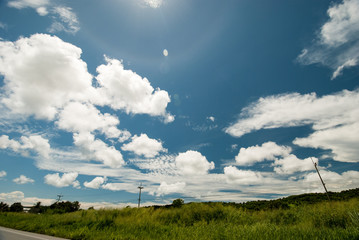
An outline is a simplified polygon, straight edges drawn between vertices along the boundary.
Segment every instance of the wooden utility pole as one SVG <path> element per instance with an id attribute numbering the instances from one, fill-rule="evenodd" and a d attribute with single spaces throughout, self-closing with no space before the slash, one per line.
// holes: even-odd
<path id="1" fill-rule="evenodd" d="M 328 200 L 330 201 L 330 199 L 327 189 L 323 180 L 321 176 L 317 167 L 317 163 L 313 161 L 312 157 L 311 159 L 312 161 L 318 174 L 322 184 L 325 190 Z"/>
<path id="2" fill-rule="evenodd" d="M 138 208 L 140 208 L 141 196 L 141 190 L 145 187 L 142 186 L 142 182 L 141 185 L 137 188 L 139 188 L 139 195 L 138 204 Z"/>

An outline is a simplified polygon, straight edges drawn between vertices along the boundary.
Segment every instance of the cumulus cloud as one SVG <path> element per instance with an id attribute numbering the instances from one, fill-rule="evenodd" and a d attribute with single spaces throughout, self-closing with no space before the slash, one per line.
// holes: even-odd
<path id="1" fill-rule="evenodd" d="M 272 142 L 267 142 L 258 147 L 258 145 L 246 148 L 241 148 L 238 154 L 235 158 L 236 161 L 238 165 L 246 166 L 250 166 L 258 162 L 261 162 L 265 160 L 274 160 L 277 158 L 275 157 L 284 156 L 288 156 L 291 151 L 291 147 L 282 146 L 278 146 L 276 143 Z"/>
<path id="2" fill-rule="evenodd" d="M 53 120 L 59 109 L 63 108 L 68 102 L 75 100 L 86 100 L 93 91 L 92 86 L 92 76 L 88 73 L 86 64 L 80 57 L 82 52 L 81 49 L 69 43 L 64 42 L 57 37 L 44 34 L 35 34 L 28 38 L 22 37 L 15 42 L 0 41 L 0 73 L 4 76 L 5 92 L 2 102 L 14 113 L 29 115 L 33 115 L 39 119 Z"/>
<path id="3" fill-rule="evenodd" d="M 0 171 L 0 179 L 6 176 L 7 175 L 6 171 Z"/>
<path id="4" fill-rule="evenodd" d="M 330 7 L 327 12 L 330 19 L 321 27 L 318 38 L 316 40 L 313 45 L 305 49 L 298 57 L 299 62 L 306 64 L 320 63 L 333 69 L 332 80 L 342 74 L 343 68 L 346 68 L 358 65 L 359 55 L 359 18 L 358 14 L 359 8 L 359 0 L 343 0 L 342 3 L 335 4 Z"/>
<path id="5" fill-rule="evenodd" d="M 18 152 L 22 153 L 26 155 L 27 154 L 26 150 L 30 150 L 34 151 L 40 156 L 45 157 L 43 158 L 48 158 L 51 151 L 51 148 L 49 143 L 48 140 L 38 135 L 33 135 L 28 137 L 26 136 L 22 136 L 19 141 L 18 141 L 11 139 L 11 141 L 7 135 L 2 135 L 0 138 L 0 149 L 8 149 L 8 148 L 14 151 L 14 152 Z"/>
<path id="6" fill-rule="evenodd" d="M 74 137 L 74 144 L 80 148 L 86 156 L 90 158 L 104 163 L 104 164 L 113 168 L 117 168 L 121 167 L 124 163 L 123 157 L 120 151 L 119 151 L 113 146 L 108 146 L 106 143 L 99 139 L 95 139 L 94 135 L 90 133 L 81 133 L 77 134 L 74 134 L 73 139 Z"/>
<path id="7" fill-rule="evenodd" d="M 109 129 L 120 131 L 114 127 L 119 124 L 118 118 L 114 116 L 107 113 L 103 114 L 94 106 L 91 104 L 85 104 L 77 102 L 72 102 L 66 105 L 59 115 L 59 119 L 57 123 L 60 128 L 66 130 L 70 132 L 82 133 L 91 132 L 98 130 L 111 135 L 111 131 Z M 116 134 L 114 135 L 118 136 L 121 134 Z"/>
<path id="8" fill-rule="evenodd" d="M 13 183 L 14 182 L 17 184 L 23 184 L 32 183 L 36 182 L 34 180 L 23 175 L 19 175 L 21 176 L 18 178 L 13 179 Z"/>
<path id="9" fill-rule="evenodd" d="M 166 182 L 162 182 L 158 188 L 156 192 L 157 197 L 158 196 L 161 196 L 170 194 L 175 193 L 183 193 L 184 191 L 185 186 L 186 188 L 186 183 L 184 182 L 178 182 L 171 184 L 167 184 Z"/>
<path id="10" fill-rule="evenodd" d="M 131 70 L 125 70 L 122 62 L 116 59 L 111 59 L 106 57 L 107 65 L 100 65 L 97 69 L 98 74 L 96 78 L 101 86 L 101 90 L 108 98 L 106 103 L 114 109 L 124 110 L 128 113 L 139 114 L 148 114 L 152 116 L 159 116 L 163 118 L 165 122 L 170 122 L 174 120 L 173 116 L 166 112 L 166 107 L 170 101 L 170 97 L 166 91 L 158 89 L 154 90 L 147 78 L 143 78 Z"/>
<path id="11" fill-rule="evenodd" d="M 75 179 L 78 177 L 78 173 L 74 172 L 70 172 L 72 173 L 65 173 L 60 177 L 59 173 L 51 174 L 49 174 L 44 177 L 45 181 L 46 184 L 54 186 L 59 188 L 71 186 L 71 185 L 76 188 L 79 188 L 79 182 Z"/>
<path id="12" fill-rule="evenodd" d="M 292 174 L 296 172 L 313 171 L 314 167 L 313 162 L 318 163 L 318 159 L 316 158 L 307 158 L 302 160 L 297 158 L 295 155 L 291 154 L 281 159 L 276 159 L 273 165 L 274 167 L 274 171 L 279 174 Z"/>
<path id="13" fill-rule="evenodd" d="M 229 166 L 224 168 L 224 174 L 226 178 L 226 180 L 229 184 L 233 184 L 250 185 L 260 184 L 263 182 L 263 178 L 262 173 L 249 170 L 240 170 L 233 166 Z"/>
<path id="14" fill-rule="evenodd" d="M 205 156 L 204 156 L 199 152 L 190 150 L 184 153 L 180 153 L 175 159 L 176 166 L 182 174 L 187 175 L 203 175 L 207 174 L 209 170 L 211 170 L 215 168 L 214 162 L 208 162 L 208 161 Z"/>
<path id="15" fill-rule="evenodd" d="M 357 106 L 359 101 L 359 90 L 350 91 L 345 90 L 334 94 L 318 97 L 314 93 L 303 95 L 296 93 L 277 95 L 261 98 L 258 101 L 243 109 L 237 122 L 225 129 L 227 133 L 235 137 L 238 137 L 256 130 L 310 125 L 313 129 L 314 133 L 308 137 L 294 140 L 294 144 L 302 146 L 332 150 L 333 158 L 338 161 L 353 162 L 358 162 L 359 151 L 357 147 L 359 140 L 358 135 L 359 127 L 358 123 L 359 115 L 359 110 Z"/>
<path id="16" fill-rule="evenodd" d="M 133 136 L 130 143 L 123 145 L 121 149 L 125 151 L 129 151 L 133 152 L 137 155 L 142 155 L 146 157 L 147 158 L 152 158 L 156 156 L 161 152 L 167 152 L 167 149 L 163 148 L 162 143 L 162 142 L 155 139 L 153 139 L 149 138 L 146 134 L 142 134 L 139 136 Z"/>
<path id="17" fill-rule="evenodd" d="M 84 186 L 88 188 L 97 189 L 99 189 L 103 183 L 104 184 L 107 180 L 107 178 L 105 177 L 97 177 L 92 180 L 93 181 L 88 182 L 84 182 Z"/>

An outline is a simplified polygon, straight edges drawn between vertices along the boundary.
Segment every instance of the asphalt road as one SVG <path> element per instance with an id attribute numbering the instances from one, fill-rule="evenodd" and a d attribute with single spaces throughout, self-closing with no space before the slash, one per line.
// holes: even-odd
<path id="1" fill-rule="evenodd" d="M 62 238 L 58 238 L 49 236 L 22 231 L 10 229 L 8 228 L 0 227 L 0 240 L 66 240 Z"/>

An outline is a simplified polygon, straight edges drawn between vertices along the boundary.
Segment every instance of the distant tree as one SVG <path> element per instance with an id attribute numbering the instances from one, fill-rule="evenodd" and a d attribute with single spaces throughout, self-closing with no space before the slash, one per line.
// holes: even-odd
<path id="1" fill-rule="evenodd" d="M 10 211 L 13 212 L 23 212 L 23 207 L 21 203 L 19 202 L 15 202 L 17 203 L 13 203 L 10 207 Z"/>
<path id="2" fill-rule="evenodd" d="M 80 209 L 80 205 L 78 201 L 73 202 L 67 201 L 65 202 L 56 202 L 50 206 L 50 210 L 51 209 L 56 213 L 61 213 L 74 212 L 79 210 Z"/>
<path id="3" fill-rule="evenodd" d="M 8 212 L 9 210 L 9 205 L 3 202 L 1 202 L 0 205 L 0 212 Z"/>
<path id="4" fill-rule="evenodd" d="M 178 207 L 178 208 L 182 206 L 184 204 L 184 200 L 179 198 L 180 199 L 177 199 L 173 200 L 172 206 L 174 207 Z"/>
<path id="5" fill-rule="evenodd" d="M 29 211 L 29 213 L 34 213 L 36 214 L 45 212 L 48 207 L 44 206 L 41 206 L 41 202 L 37 202 Z"/>

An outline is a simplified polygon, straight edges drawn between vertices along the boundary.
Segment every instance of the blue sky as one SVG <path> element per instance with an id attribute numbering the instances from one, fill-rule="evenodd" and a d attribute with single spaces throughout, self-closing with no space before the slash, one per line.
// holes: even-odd
<path id="1" fill-rule="evenodd" d="M 329 1 L 252 1 L 127 0 L 89 1 L 9 0 L 0 2 L 0 201 L 51 204 L 60 193 L 64 200 L 80 201 L 83 207 L 112 207 L 136 205 L 138 197 L 138 185 L 144 185 L 142 203 L 146 205 L 170 203 L 175 198 L 182 198 L 186 201 L 231 201 L 240 202 L 259 199 L 268 199 L 309 192 L 324 192 L 312 162 L 317 162 L 327 187 L 331 192 L 359 187 L 359 91 L 358 87 L 359 69 L 359 0 Z"/>

